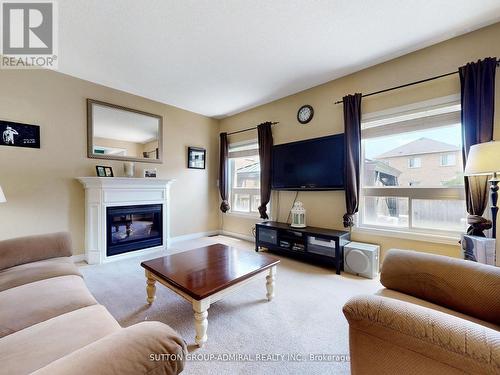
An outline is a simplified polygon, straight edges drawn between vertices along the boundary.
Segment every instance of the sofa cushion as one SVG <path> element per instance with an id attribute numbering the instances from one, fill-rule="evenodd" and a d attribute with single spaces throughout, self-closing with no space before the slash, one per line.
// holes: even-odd
<path id="1" fill-rule="evenodd" d="M 500 326 L 489 322 L 484 321 L 474 317 L 458 312 L 436 304 L 402 293 L 390 289 L 384 288 L 374 294 L 398 300 L 407 302 L 424 307 L 429 308 L 433 310 L 443 312 L 481 325 L 495 330 L 500 331 Z"/>
<path id="2" fill-rule="evenodd" d="M 65 313 L 84 307 L 98 303 L 88 290 L 83 280 L 80 276 L 72 275 L 47 279 L 23 285 L 0 292 L 0 338 L 25 328 Z"/>
<path id="3" fill-rule="evenodd" d="M 26 374 L 41 368 L 54 361 L 105 336 L 121 329 L 119 325 L 102 305 L 93 305 L 76 310 L 34 325 L 4 337 L 0 339 L 0 374 Z"/>
<path id="4" fill-rule="evenodd" d="M 20 265 L 0 271 L 0 291 L 5 290 L 33 282 L 59 276 L 74 275 L 81 276 L 81 274 L 73 262 L 70 257 L 59 257 Z"/>

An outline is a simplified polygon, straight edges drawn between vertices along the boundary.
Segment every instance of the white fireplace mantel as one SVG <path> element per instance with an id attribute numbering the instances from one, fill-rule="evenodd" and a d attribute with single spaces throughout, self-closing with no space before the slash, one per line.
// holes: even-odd
<path id="1" fill-rule="evenodd" d="M 168 247 L 170 220 L 170 205 L 169 192 L 171 183 L 176 180 L 171 180 L 151 178 L 126 178 L 104 177 L 80 177 L 76 179 L 81 182 L 85 189 L 85 255 L 88 264 L 99 264 L 152 251 L 164 250 Z M 163 204 L 163 246 L 156 247 L 113 256 L 106 256 L 106 208 L 116 206 L 146 205 L 147 204 Z"/>

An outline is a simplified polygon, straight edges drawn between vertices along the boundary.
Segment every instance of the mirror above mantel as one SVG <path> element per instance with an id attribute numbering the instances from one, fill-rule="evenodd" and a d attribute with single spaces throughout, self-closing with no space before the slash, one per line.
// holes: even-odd
<path id="1" fill-rule="evenodd" d="M 88 152 L 88 158 L 94 158 L 112 160 L 132 161 L 150 163 L 162 163 L 162 117 L 157 115 L 91 99 L 87 99 Z"/>

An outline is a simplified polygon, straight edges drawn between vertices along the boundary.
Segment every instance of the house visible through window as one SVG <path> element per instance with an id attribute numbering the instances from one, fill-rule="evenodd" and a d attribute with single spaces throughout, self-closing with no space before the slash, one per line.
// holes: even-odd
<path id="1" fill-rule="evenodd" d="M 231 212 L 258 216 L 258 208 L 260 205 L 260 165 L 258 151 L 258 145 L 256 141 L 242 144 L 234 144 L 229 146 L 229 196 Z"/>
<path id="2" fill-rule="evenodd" d="M 461 154 L 460 104 L 454 103 L 431 107 L 421 107 L 410 112 L 398 113 L 365 119 L 362 125 L 362 182 L 359 226 L 441 234 L 455 234 L 464 230 L 466 226 L 466 213 L 463 183 L 463 170 Z"/>

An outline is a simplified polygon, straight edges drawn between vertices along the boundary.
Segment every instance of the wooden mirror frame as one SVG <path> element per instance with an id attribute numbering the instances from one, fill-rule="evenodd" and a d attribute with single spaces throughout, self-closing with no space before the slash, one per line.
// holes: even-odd
<path id="1" fill-rule="evenodd" d="M 92 99 L 87 99 L 87 140 L 88 146 L 87 150 L 88 154 L 88 158 L 99 159 L 125 161 L 129 161 L 147 163 L 162 164 L 163 146 L 163 118 L 162 116 L 142 111 L 121 106 L 105 102 Z M 158 159 L 152 159 L 135 157 L 104 155 L 98 155 L 93 152 L 94 148 L 93 141 L 94 135 L 93 112 L 93 104 L 109 107 L 156 118 L 159 120 L 158 139 Z"/>

